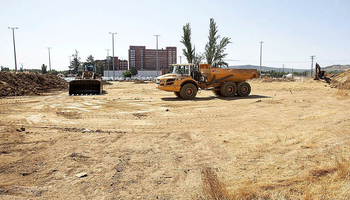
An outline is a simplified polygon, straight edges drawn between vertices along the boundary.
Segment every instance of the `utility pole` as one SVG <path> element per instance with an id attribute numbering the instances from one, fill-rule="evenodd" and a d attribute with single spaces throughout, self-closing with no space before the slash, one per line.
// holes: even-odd
<path id="1" fill-rule="evenodd" d="M 310 76 L 312 79 L 313 75 L 313 61 L 316 56 L 314 55 L 310 56 L 310 57 L 312 61 L 311 64 L 311 69 Z"/>
<path id="2" fill-rule="evenodd" d="M 107 66 L 106 67 L 108 71 L 107 78 L 108 81 L 109 73 L 109 61 L 110 63 L 109 56 L 109 50 L 111 49 L 105 49 L 107 52 L 106 64 Z"/>
<path id="3" fill-rule="evenodd" d="M 17 64 L 16 55 L 15 40 L 14 29 L 18 29 L 18 27 L 8 27 L 8 29 L 12 29 L 13 36 L 13 40 L 14 52 L 15 68 L 15 73 L 17 70 Z"/>
<path id="4" fill-rule="evenodd" d="M 260 44 L 260 74 L 259 78 L 261 79 L 261 75 L 262 71 L 261 69 L 262 65 L 262 45 L 263 41 L 261 41 Z"/>
<path id="5" fill-rule="evenodd" d="M 69 74 L 71 74 L 71 56 L 67 56 L 69 57 Z"/>
<path id="6" fill-rule="evenodd" d="M 50 49 L 52 49 L 52 47 L 47 47 L 49 56 L 49 64 L 50 74 L 51 72 L 51 62 L 50 53 Z"/>
<path id="7" fill-rule="evenodd" d="M 113 54 L 112 58 L 113 72 L 113 81 L 115 81 L 115 70 L 114 55 L 114 34 L 118 34 L 115 32 L 109 32 L 109 34 L 112 34 L 112 54 Z"/>
<path id="8" fill-rule="evenodd" d="M 160 37 L 160 35 L 154 35 L 156 38 L 156 64 L 157 76 L 159 76 L 159 68 L 158 53 L 158 37 Z"/>

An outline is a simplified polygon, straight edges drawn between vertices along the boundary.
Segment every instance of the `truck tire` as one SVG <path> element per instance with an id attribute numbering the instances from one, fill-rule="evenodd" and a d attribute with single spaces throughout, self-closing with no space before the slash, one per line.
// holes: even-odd
<path id="1" fill-rule="evenodd" d="M 212 90 L 212 91 L 215 95 L 220 96 L 222 95 L 220 91 L 221 90 Z"/>
<path id="2" fill-rule="evenodd" d="M 186 84 L 181 87 L 180 94 L 181 98 L 189 100 L 187 99 L 194 99 L 197 93 L 197 89 L 196 86 L 190 83 L 188 83 Z"/>
<path id="3" fill-rule="evenodd" d="M 249 95 L 251 91 L 251 87 L 249 83 L 245 82 L 239 82 L 237 85 L 237 95 L 241 97 L 245 97 Z"/>
<path id="4" fill-rule="evenodd" d="M 237 88 L 235 84 L 236 83 L 231 82 L 227 82 L 221 85 L 223 86 L 220 87 L 220 91 L 223 96 L 227 97 L 231 97 L 235 96 L 237 89 Z"/>
<path id="5" fill-rule="evenodd" d="M 174 92 L 174 93 L 177 97 L 181 98 L 180 93 L 181 92 Z"/>

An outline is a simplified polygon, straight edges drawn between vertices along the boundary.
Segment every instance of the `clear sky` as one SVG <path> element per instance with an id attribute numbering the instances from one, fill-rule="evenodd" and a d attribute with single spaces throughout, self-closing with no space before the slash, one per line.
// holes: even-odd
<path id="1" fill-rule="evenodd" d="M 317 55 L 315 60 L 323 67 L 335 64 L 350 64 L 350 1 L 344 0 L 221 0 L 214 1 L 210 0 L 135 0 L 131 1 L 123 0 L 12 0 L 0 0 L 0 65 L 14 70 L 14 64 L 12 32 L 8 27 L 19 27 L 15 32 L 18 68 L 21 62 L 26 69 L 40 69 L 40 65 L 49 63 L 47 47 L 51 47 L 51 63 L 52 69 L 61 70 L 68 70 L 69 58 L 77 49 L 82 60 L 86 60 L 87 56 L 93 55 L 95 59 L 105 59 L 107 53 L 106 49 L 112 49 L 112 40 L 109 32 L 118 32 L 115 36 L 115 56 L 121 58 L 128 59 L 128 50 L 130 45 L 141 45 L 152 50 L 156 48 L 155 34 L 161 35 L 159 39 L 159 49 L 168 46 L 176 46 L 178 53 L 178 62 L 184 46 L 180 42 L 182 34 L 182 27 L 187 23 L 191 23 L 192 33 L 192 40 L 197 52 L 204 52 L 204 47 L 208 40 L 209 24 L 210 17 L 215 19 L 220 35 L 231 38 L 232 43 L 227 46 L 228 59 L 241 61 L 228 61 L 229 65 L 259 65 L 260 44 L 263 40 L 263 66 L 276 67 L 284 67 L 299 69 L 309 69 L 311 65 L 310 55 Z"/>

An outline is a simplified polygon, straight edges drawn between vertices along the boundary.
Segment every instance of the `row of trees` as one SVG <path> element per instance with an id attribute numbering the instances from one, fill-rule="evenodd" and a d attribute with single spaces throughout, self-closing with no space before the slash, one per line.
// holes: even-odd
<path id="1" fill-rule="evenodd" d="M 188 63 L 193 63 L 197 64 L 202 62 L 206 58 L 206 62 L 214 67 L 219 67 L 228 66 L 228 63 L 225 62 L 224 59 L 227 55 L 225 52 L 226 46 L 231 43 L 230 38 L 224 37 L 220 40 L 221 36 L 218 33 L 218 28 L 213 18 L 210 19 L 208 42 L 205 47 L 205 53 L 196 53 L 195 45 L 192 45 L 191 38 L 191 30 L 190 23 L 187 23 L 183 28 L 183 34 L 181 42 L 186 47 L 182 50 L 184 55 L 186 58 Z"/>
<path id="2" fill-rule="evenodd" d="M 282 76 L 285 75 L 289 74 L 289 72 L 284 72 L 283 70 L 283 72 L 272 70 L 270 71 L 265 71 L 262 73 L 267 74 L 271 77 L 278 78 L 284 77 Z M 307 76 L 309 75 L 308 72 L 309 71 L 299 72 L 294 71 L 293 74 L 295 76 Z"/>
<path id="3" fill-rule="evenodd" d="M 80 54 L 79 53 L 76 49 L 74 54 L 72 54 L 73 59 L 71 61 L 69 66 L 69 70 L 71 74 L 76 74 L 80 71 L 86 70 L 93 71 L 94 71 L 102 76 L 105 69 L 104 63 L 101 61 L 95 61 L 94 57 L 91 55 L 88 56 L 85 62 L 82 62 L 81 59 L 78 54 Z"/>
<path id="4" fill-rule="evenodd" d="M 82 62 L 81 59 L 78 54 L 79 53 L 76 49 L 74 54 L 72 54 L 73 60 L 71 60 L 69 68 L 71 74 L 76 74 L 80 71 L 84 70 L 93 71 L 101 75 L 103 75 L 104 70 L 112 70 L 113 68 L 113 63 L 111 62 L 107 62 L 109 66 L 105 66 L 103 62 L 101 61 L 96 61 L 92 55 L 88 56 L 85 62 Z M 137 69 L 135 67 L 131 67 L 130 70 L 127 70 L 123 73 L 124 77 L 130 77 L 134 75 L 137 75 L 138 73 Z"/>

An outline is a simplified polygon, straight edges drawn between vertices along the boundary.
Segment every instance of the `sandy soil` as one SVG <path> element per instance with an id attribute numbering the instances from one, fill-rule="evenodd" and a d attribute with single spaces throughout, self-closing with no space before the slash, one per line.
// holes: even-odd
<path id="1" fill-rule="evenodd" d="M 57 199 L 195 199 L 203 195 L 202 182 L 202 169 L 210 166 L 225 184 L 228 191 L 235 191 L 244 185 L 258 183 L 267 185 L 310 175 L 310 170 L 334 166 L 342 159 L 350 160 L 350 97 L 335 94 L 338 89 L 333 89 L 323 83 L 311 81 L 304 82 L 274 82 L 270 83 L 251 81 L 252 89 L 251 96 L 244 98 L 225 98 L 215 97 L 211 91 L 201 91 L 195 100 L 188 101 L 176 98 L 174 94 L 156 90 L 154 83 L 144 84 L 136 84 L 129 82 L 117 82 L 104 88 L 109 94 L 94 96 L 68 96 L 66 92 L 53 93 L 47 96 L 11 97 L 0 100 L 0 199 L 25 199 L 30 198 Z M 340 184 L 334 195 L 340 198 L 349 198 L 350 182 L 346 178 L 344 184 Z M 318 185 L 305 185 L 305 190 L 289 192 L 291 198 L 303 198 L 306 190 L 315 195 Z M 282 190 L 276 187 L 265 190 L 275 190 L 274 196 L 269 198 L 281 199 Z"/>

